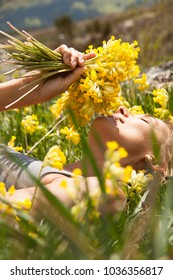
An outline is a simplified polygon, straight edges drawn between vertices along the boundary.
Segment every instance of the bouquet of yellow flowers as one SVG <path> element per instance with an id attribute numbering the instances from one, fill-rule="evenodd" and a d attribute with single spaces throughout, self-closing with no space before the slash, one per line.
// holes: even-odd
<path id="1" fill-rule="evenodd" d="M 117 40 L 112 36 L 108 42 L 103 41 L 103 46 L 96 49 L 90 46 L 86 53 L 91 51 L 96 53 L 96 57 L 94 59 L 86 61 L 87 70 L 76 83 L 71 86 L 68 91 L 64 93 L 60 99 L 58 99 L 57 103 L 52 106 L 51 110 L 56 117 L 68 106 L 72 110 L 76 120 L 78 120 L 81 125 L 85 125 L 92 117 L 95 113 L 105 115 L 110 114 L 112 110 L 114 110 L 125 102 L 121 95 L 121 82 L 138 76 L 140 71 L 136 61 L 138 57 L 139 49 L 136 40 L 133 44 L 125 43 L 121 43 L 121 40 Z"/>
<path id="2" fill-rule="evenodd" d="M 138 43 L 136 41 L 131 44 L 117 40 L 113 36 L 106 42 L 104 41 L 102 46 L 95 49 L 91 45 L 86 52 L 96 52 L 96 57 L 85 62 L 87 69 L 80 79 L 71 86 L 68 91 L 63 94 L 51 108 L 52 113 L 54 114 L 56 118 L 61 115 L 62 111 L 70 107 L 74 114 L 74 116 L 80 125 L 84 125 L 89 121 L 95 113 L 106 115 L 110 113 L 110 111 L 115 109 L 124 102 L 123 98 L 121 96 L 121 82 L 139 76 L 139 69 L 136 63 L 139 51 Z M 34 70 L 42 71 L 42 77 L 38 79 L 38 83 L 53 76 L 61 72 L 71 71 L 70 67 L 64 63 L 61 55 L 45 46 L 25 31 L 20 31 L 9 23 L 8 23 L 11 28 L 24 37 L 26 41 L 23 42 L 2 31 L 0 33 L 8 37 L 8 44 L 0 45 L 0 49 L 4 49 L 8 53 L 9 59 L 5 61 L 18 66 L 13 70 L 15 71 L 23 69 L 28 72 Z"/>

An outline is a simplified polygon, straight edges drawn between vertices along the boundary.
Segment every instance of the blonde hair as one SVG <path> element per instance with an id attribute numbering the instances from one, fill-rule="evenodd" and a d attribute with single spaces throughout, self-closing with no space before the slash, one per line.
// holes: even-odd
<path id="1" fill-rule="evenodd" d="M 170 120 L 166 120 L 164 121 L 168 128 L 168 131 L 167 135 L 164 136 L 164 141 L 161 145 L 161 156 L 165 162 L 166 164 L 165 176 L 172 176 L 173 174 L 173 124 Z"/>
<path id="2" fill-rule="evenodd" d="M 169 120 L 165 120 L 163 121 L 166 125 L 167 129 L 164 129 L 163 132 L 162 139 L 159 140 L 158 143 L 160 147 L 159 156 L 159 161 L 156 161 L 155 157 L 154 157 L 153 153 L 146 155 L 146 162 L 147 162 L 150 169 L 151 170 L 159 172 L 162 175 L 166 178 L 166 177 L 173 176 L 173 123 Z"/>

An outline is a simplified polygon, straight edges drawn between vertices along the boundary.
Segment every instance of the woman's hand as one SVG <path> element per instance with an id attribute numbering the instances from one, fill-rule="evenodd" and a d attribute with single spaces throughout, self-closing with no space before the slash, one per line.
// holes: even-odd
<path id="1" fill-rule="evenodd" d="M 95 57 L 95 53 L 84 54 L 78 51 L 73 48 L 69 48 L 65 45 L 60 45 L 55 51 L 62 53 L 63 61 L 71 67 L 71 71 L 62 73 L 60 73 L 54 77 L 47 80 L 43 82 L 36 86 L 38 82 L 37 79 L 41 76 L 41 72 L 30 72 L 21 78 L 13 79 L 3 83 L 0 83 L 0 111 L 5 111 L 3 110 L 18 108 L 45 102 L 57 96 L 67 90 L 71 84 L 78 80 L 81 75 L 86 69 L 85 64 L 85 60 Z M 32 81 L 32 85 L 30 84 Z"/>
<path id="2" fill-rule="evenodd" d="M 95 57 L 95 53 L 84 54 L 80 52 L 79 52 L 73 48 L 69 48 L 65 45 L 62 45 L 55 50 L 56 51 L 62 54 L 63 59 L 64 63 L 65 63 L 71 67 L 72 71 L 67 72 L 58 74 L 57 76 L 48 80 L 44 83 L 39 86 L 35 91 L 37 91 L 37 98 L 39 94 L 40 99 L 39 103 L 41 103 L 50 100 L 50 99 L 55 97 L 67 90 L 71 84 L 72 84 L 79 79 L 82 74 L 83 73 L 84 73 L 86 69 L 85 65 L 85 61 Z"/>

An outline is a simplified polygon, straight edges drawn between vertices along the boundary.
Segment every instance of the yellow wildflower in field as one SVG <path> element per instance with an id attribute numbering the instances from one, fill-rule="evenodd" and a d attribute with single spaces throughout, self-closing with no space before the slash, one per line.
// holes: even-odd
<path id="1" fill-rule="evenodd" d="M 29 210 L 31 208 L 32 204 L 31 200 L 27 198 L 23 201 L 17 201 L 15 204 L 16 208 L 24 210 Z"/>
<path id="2" fill-rule="evenodd" d="M 118 143 L 115 141 L 108 141 L 107 144 L 107 148 L 108 148 L 105 153 L 105 160 L 108 160 L 110 163 L 119 162 L 121 158 L 124 158 L 128 156 L 127 152 L 123 147 L 119 147 Z"/>
<path id="3" fill-rule="evenodd" d="M 127 157 L 128 153 L 127 152 L 123 147 L 119 147 L 118 143 L 114 141 L 107 142 L 107 146 L 108 148 L 105 153 L 105 159 L 103 171 L 106 180 L 107 179 L 113 179 L 114 182 L 119 181 L 126 183 L 127 183 L 130 178 L 132 170 L 132 167 L 130 166 L 122 167 L 120 164 L 120 160 L 126 157 Z"/>
<path id="4" fill-rule="evenodd" d="M 0 199 L 0 211 L 4 214 L 13 216 L 17 221 L 20 221 L 19 217 L 18 219 L 16 208 L 17 209 L 21 210 L 27 213 L 31 207 L 32 203 L 30 199 L 27 198 L 23 201 L 11 201 L 10 204 L 8 204 L 4 201 L 1 201 Z M 0 182 L 0 197 L 3 197 L 5 200 L 8 196 L 12 196 L 16 190 L 14 185 L 10 186 L 7 192 L 5 184 L 4 182 Z"/>
<path id="5" fill-rule="evenodd" d="M 153 91 L 153 96 L 154 96 L 153 98 L 154 102 L 160 104 L 160 106 L 163 108 L 161 109 L 166 109 L 167 103 L 169 99 L 168 92 L 167 93 L 166 89 L 162 88 L 161 89 L 157 89 Z"/>
<path id="6" fill-rule="evenodd" d="M 20 147 L 16 146 L 15 148 L 15 144 L 16 136 L 12 136 L 9 142 L 7 143 L 8 147 L 9 147 L 14 150 L 17 151 L 22 151 L 23 149 L 23 147 Z"/>
<path id="7" fill-rule="evenodd" d="M 61 150 L 59 146 L 55 145 L 56 146 L 52 146 L 49 150 L 44 159 L 43 163 L 43 167 L 45 166 L 49 166 L 62 170 L 64 165 L 66 162 L 66 158 L 64 154 Z"/>
<path id="8" fill-rule="evenodd" d="M 67 188 L 67 182 L 64 178 L 64 180 L 61 180 L 60 185 L 60 187 L 65 188 Z"/>
<path id="9" fill-rule="evenodd" d="M 154 115 L 155 117 L 160 119 L 163 120 L 169 118 L 171 118 L 170 111 L 167 109 L 158 108 L 154 108 Z"/>
<path id="10" fill-rule="evenodd" d="M 173 123 L 173 116 L 171 115 L 168 116 L 168 117 L 171 122 Z"/>
<path id="11" fill-rule="evenodd" d="M 172 117 L 170 111 L 166 108 L 168 103 L 169 97 L 168 93 L 165 88 L 161 88 L 159 89 L 155 89 L 153 92 L 153 98 L 154 102 L 159 104 L 162 107 L 160 108 L 154 108 L 154 116 L 160 119 L 168 119 L 168 117 L 171 121 Z"/>
<path id="12" fill-rule="evenodd" d="M 134 106 L 130 108 L 129 107 L 129 112 L 133 115 L 144 114 L 144 112 L 141 105 L 137 106 L 139 105 L 136 105 Z"/>
<path id="13" fill-rule="evenodd" d="M 60 133 L 65 134 L 66 136 L 65 138 L 72 141 L 76 146 L 80 141 L 80 134 L 78 133 L 74 130 L 74 126 L 71 126 L 69 129 L 67 126 L 65 127 L 61 129 L 60 128 Z"/>
<path id="14" fill-rule="evenodd" d="M 137 57 L 138 59 L 139 48 L 136 41 L 132 44 L 126 43 L 122 43 L 121 40 L 117 40 L 112 36 L 108 42 L 103 41 L 103 46 L 96 49 L 94 49 L 91 45 L 86 52 L 96 52 L 96 57 L 90 60 L 86 61 L 86 65 L 87 69 L 80 79 L 69 88 L 68 92 L 64 93 L 60 99 L 57 102 L 51 109 L 55 116 L 57 108 L 57 116 L 61 114 L 61 109 L 65 109 L 69 107 L 73 112 L 76 119 L 81 125 L 85 125 L 89 121 L 95 113 L 106 115 L 108 115 L 112 109 L 116 109 L 122 101 L 121 98 L 121 83 L 127 79 L 137 77 L 139 73 L 139 69 L 136 63 Z"/>
<path id="15" fill-rule="evenodd" d="M 115 141 L 108 141 L 106 144 L 107 148 L 112 151 L 116 150 L 119 146 L 119 144 Z"/>
<path id="16" fill-rule="evenodd" d="M 30 115 L 28 115 L 22 120 L 21 125 L 23 126 L 24 130 L 25 133 L 29 133 L 30 134 L 34 133 L 37 129 L 39 124 L 37 116 L 34 114 Z"/>
<path id="17" fill-rule="evenodd" d="M 5 183 L 4 182 L 0 182 L 0 194 L 3 196 L 7 195 L 6 194 L 6 190 Z"/>
<path id="18" fill-rule="evenodd" d="M 14 185 L 12 185 L 8 190 L 9 194 L 12 195 L 13 195 L 16 190 Z"/>
<path id="19" fill-rule="evenodd" d="M 55 118 L 55 119 L 59 119 L 64 109 L 65 109 L 66 103 L 68 99 L 68 94 L 69 96 L 68 92 L 65 93 L 61 95 L 61 99 L 60 97 L 56 102 L 56 103 L 51 106 L 50 105 L 50 110 L 51 112 Z"/>
<path id="20" fill-rule="evenodd" d="M 12 195 L 15 191 L 15 187 L 13 184 L 10 188 L 9 186 L 8 192 L 6 189 L 5 183 L 4 182 L 0 182 L 0 193 L 2 196 L 6 196 L 7 193 L 10 195 Z"/>
<path id="21" fill-rule="evenodd" d="M 147 78 L 146 74 L 143 73 L 141 77 L 139 78 L 134 79 L 134 83 L 137 87 L 138 90 L 142 91 L 146 91 L 149 87 L 149 83 L 147 82 Z"/>
<path id="22" fill-rule="evenodd" d="M 9 147 L 14 147 L 14 143 L 16 139 L 16 136 L 12 136 L 10 140 L 7 144 Z"/>
<path id="23" fill-rule="evenodd" d="M 71 172 L 73 173 L 73 177 L 83 176 L 82 175 L 82 170 L 80 168 L 76 168 Z"/>
<path id="24" fill-rule="evenodd" d="M 131 176 L 129 180 L 130 186 L 129 185 L 129 190 L 132 192 L 137 192 L 137 193 L 142 191 L 145 187 L 147 187 L 149 182 L 153 179 L 153 176 L 150 174 L 145 174 L 145 171 L 140 170 L 142 171 L 136 172 L 134 169 L 131 174 Z"/>

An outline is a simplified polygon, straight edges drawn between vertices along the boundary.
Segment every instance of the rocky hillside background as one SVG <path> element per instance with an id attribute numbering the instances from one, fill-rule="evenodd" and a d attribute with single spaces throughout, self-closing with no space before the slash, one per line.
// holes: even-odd
<path id="1" fill-rule="evenodd" d="M 173 60 L 173 0 L 161 0 L 152 6 L 138 7 L 132 8 L 122 12 L 116 13 L 113 12 L 108 15 L 97 16 L 92 18 L 76 21 L 72 18 L 66 15 L 60 17 L 56 19 L 53 26 L 46 28 L 39 28 L 35 30 L 31 30 L 30 33 L 49 47 L 54 48 L 63 43 L 76 48 L 81 51 L 85 51 L 88 45 L 92 44 L 96 47 L 102 44 L 102 40 L 108 40 L 112 34 L 118 39 L 120 38 L 124 41 L 132 42 L 137 39 L 141 50 L 138 63 L 143 71 L 153 66 L 157 66 L 160 64 L 164 64 Z M 173 65 L 168 63 L 170 71 L 169 79 L 172 78 Z M 4 37 L 0 36 L 0 41 L 4 41 Z"/>
<path id="2" fill-rule="evenodd" d="M 6 29 L 6 21 L 12 21 L 19 29 L 20 27 L 29 29 L 44 28 L 53 26 L 56 18 L 66 15 L 70 17 L 75 21 L 86 19 L 90 19 L 96 16 L 100 16 L 112 13 L 118 14 L 120 12 L 126 11 L 135 7 L 145 6 L 149 6 L 158 0 L 123 0 L 125 1 L 117 0 L 82 0 L 84 1 L 76 0 L 31 0 L 0 0 L 0 16 L 1 28 Z"/>

